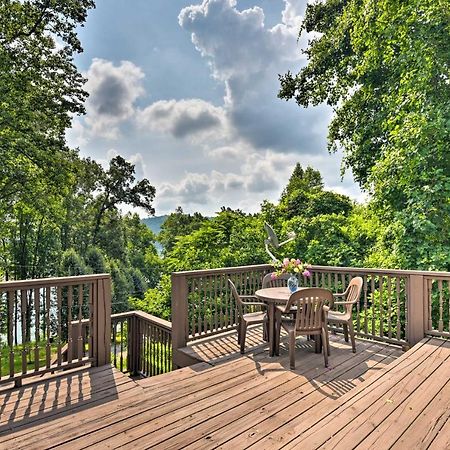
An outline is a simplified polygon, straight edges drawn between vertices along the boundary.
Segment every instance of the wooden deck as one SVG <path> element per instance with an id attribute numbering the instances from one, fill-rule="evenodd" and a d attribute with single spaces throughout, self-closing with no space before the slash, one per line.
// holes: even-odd
<path id="1" fill-rule="evenodd" d="M 299 338 L 296 351 L 297 371 L 290 371 L 287 350 L 282 346 L 280 357 L 268 358 L 266 347 L 259 345 L 258 330 L 253 330 L 249 339 L 249 352 L 243 356 L 234 353 L 236 335 L 227 335 L 196 343 L 190 350 L 206 361 L 165 375 L 134 381 L 110 367 L 92 368 L 42 380 L 20 388 L 0 393 L 0 448 L 159 448 L 163 449 L 240 448 L 360 448 L 412 448 L 450 449 L 450 341 L 426 339 L 405 354 L 398 348 L 378 343 L 358 340 L 356 355 L 339 336 L 331 336 L 331 353 L 329 369 L 323 366 L 323 357 L 314 353 L 310 342 Z"/>

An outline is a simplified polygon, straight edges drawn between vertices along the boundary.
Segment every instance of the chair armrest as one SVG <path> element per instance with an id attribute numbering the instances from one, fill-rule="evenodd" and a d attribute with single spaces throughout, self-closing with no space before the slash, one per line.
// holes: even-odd
<path id="1" fill-rule="evenodd" d="M 346 305 L 353 304 L 356 302 L 348 301 L 349 302 L 344 301 L 340 301 L 338 302 L 333 302 L 333 305 Z"/>
<path id="2" fill-rule="evenodd" d="M 245 301 L 245 299 L 258 300 L 258 298 L 254 295 L 240 295 L 241 300 Z"/>
<path id="3" fill-rule="evenodd" d="M 345 296 L 345 292 L 343 293 L 333 293 L 333 296 L 336 297 L 341 297 Z"/>
<path id="4" fill-rule="evenodd" d="M 267 304 L 260 302 L 242 302 L 244 306 L 261 306 L 265 308 L 267 307 Z"/>

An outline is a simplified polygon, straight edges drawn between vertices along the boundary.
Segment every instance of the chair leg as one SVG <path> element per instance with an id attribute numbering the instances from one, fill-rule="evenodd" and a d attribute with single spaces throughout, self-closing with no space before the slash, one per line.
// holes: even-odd
<path id="1" fill-rule="evenodd" d="M 324 328 L 322 328 L 322 334 L 323 350 L 325 365 L 325 367 L 328 367 L 328 356 L 329 350 L 327 344 L 327 331 L 324 326 Z"/>
<path id="2" fill-rule="evenodd" d="M 247 324 L 244 319 L 241 322 L 241 329 L 240 348 L 240 353 L 243 354 L 245 353 L 245 342 L 246 336 Z"/>
<path id="3" fill-rule="evenodd" d="M 274 352 L 276 356 L 279 356 L 280 341 L 281 327 L 281 313 L 277 312 L 276 311 L 275 318 L 275 337 L 274 335 L 275 343 L 275 352 Z"/>
<path id="4" fill-rule="evenodd" d="M 289 332 L 289 351 L 290 363 L 290 367 L 293 371 L 295 368 L 295 332 Z"/>
<path id="5" fill-rule="evenodd" d="M 238 345 L 240 345 L 241 339 L 241 319 L 239 316 L 237 327 L 237 339 Z"/>
<path id="6" fill-rule="evenodd" d="M 353 353 L 356 353 L 356 345 L 355 340 L 354 329 L 352 320 L 351 319 L 348 323 L 348 328 L 352 345 L 352 349 Z"/>
<path id="7" fill-rule="evenodd" d="M 344 338 L 346 343 L 347 342 L 349 341 L 348 328 L 347 324 L 343 324 Z"/>
<path id="8" fill-rule="evenodd" d="M 326 333 L 325 332 L 326 338 L 326 343 L 328 356 L 330 356 L 330 349 L 329 332 L 328 327 L 329 326 L 325 325 L 325 329 Z"/>

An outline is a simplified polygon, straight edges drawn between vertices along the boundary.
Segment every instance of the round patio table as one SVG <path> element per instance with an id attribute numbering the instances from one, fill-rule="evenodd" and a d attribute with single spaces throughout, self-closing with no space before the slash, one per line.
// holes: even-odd
<path id="1" fill-rule="evenodd" d="M 267 288 L 260 289 L 255 292 L 255 296 L 260 300 L 268 305 L 269 331 L 269 356 L 274 356 L 277 352 L 275 341 L 275 305 L 286 305 L 287 302 L 291 294 L 290 290 L 286 287 L 271 287 Z M 296 290 L 302 290 L 308 288 L 300 287 Z"/>

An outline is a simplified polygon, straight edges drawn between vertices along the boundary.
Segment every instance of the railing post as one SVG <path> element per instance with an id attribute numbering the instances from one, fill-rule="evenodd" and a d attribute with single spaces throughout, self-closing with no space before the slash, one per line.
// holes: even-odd
<path id="1" fill-rule="evenodd" d="M 425 337 L 425 316 L 424 312 L 426 307 L 426 299 L 424 281 L 424 275 L 410 274 L 408 282 L 407 320 L 407 338 L 408 342 L 411 347 L 417 343 Z"/>
<path id="2" fill-rule="evenodd" d="M 186 346 L 187 344 L 189 332 L 188 329 L 188 285 L 186 276 L 181 274 L 172 273 L 171 277 L 172 287 L 171 297 L 172 311 L 172 337 L 173 359 L 173 364 L 175 368 L 183 365 L 178 363 L 178 349 Z"/>
<path id="3" fill-rule="evenodd" d="M 97 288 L 96 297 L 95 325 L 94 344 L 96 351 L 96 359 L 93 363 L 97 366 L 100 366 L 110 364 L 111 358 L 111 279 L 110 276 L 97 280 L 96 284 Z"/>

